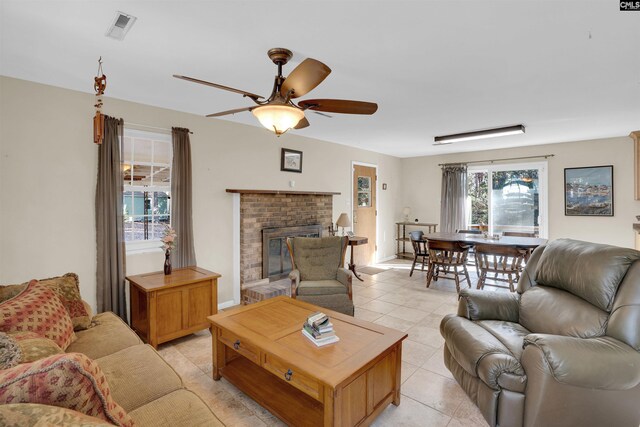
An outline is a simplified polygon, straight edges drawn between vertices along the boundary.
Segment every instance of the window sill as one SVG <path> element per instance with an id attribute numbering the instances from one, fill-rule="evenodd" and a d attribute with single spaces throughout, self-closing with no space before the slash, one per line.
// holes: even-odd
<path id="1" fill-rule="evenodd" d="M 159 247 L 154 247 L 156 248 L 138 248 L 126 249 L 125 254 L 126 256 L 135 255 L 140 255 L 150 253 L 164 253 L 163 249 Z"/>

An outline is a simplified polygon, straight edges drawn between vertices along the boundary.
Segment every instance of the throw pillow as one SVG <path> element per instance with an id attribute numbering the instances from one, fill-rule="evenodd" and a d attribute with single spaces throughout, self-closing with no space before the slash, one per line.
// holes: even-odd
<path id="1" fill-rule="evenodd" d="M 111 427 L 113 424 L 105 422 L 104 420 L 86 415 L 69 409 L 46 405 L 29 403 L 29 404 L 20 403 L 18 404 L 10 404 L 0 405 L 0 425 L 5 426 L 49 426 L 72 427 Z"/>
<path id="2" fill-rule="evenodd" d="M 119 426 L 133 426 L 133 421 L 126 413 L 113 399 L 105 376 L 97 363 L 80 353 L 67 353 L 48 357 L 32 363 L 22 364 L 10 369 L 0 371 L 0 404 L 25 403 L 47 404 L 71 409 L 93 417 L 97 417 Z"/>
<path id="3" fill-rule="evenodd" d="M 22 283 L 24 284 L 6 285 L 0 286 L 0 302 L 3 302 L 9 299 L 14 297 L 27 288 L 28 283 Z"/>
<path id="4" fill-rule="evenodd" d="M 80 294 L 79 285 L 79 277 L 74 273 L 68 273 L 62 276 L 38 280 L 40 283 L 49 287 L 57 293 L 68 312 L 73 322 L 74 330 L 83 330 L 88 328 L 91 323 L 91 317 L 86 309 Z"/>
<path id="5" fill-rule="evenodd" d="M 53 341 L 62 349 L 66 349 L 69 344 L 75 340 L 75 335 L 71 318 L 56 293 L 46 286 L 39 284 L 37 280 L 32 280 L 24 291 L 12 299 L 0 303 L 0 317 L 2 321 L 0 332 L 35 332 Z"/>
<path id="6" fill-rule="evenodd" d="M 63 353 L 62 349 L 53 341 L 33 332 L 12 332 L 8 334 L 0 332 L 0 369 L 8 369 L 20 363 L 28 363 L 53 355 Z"/>

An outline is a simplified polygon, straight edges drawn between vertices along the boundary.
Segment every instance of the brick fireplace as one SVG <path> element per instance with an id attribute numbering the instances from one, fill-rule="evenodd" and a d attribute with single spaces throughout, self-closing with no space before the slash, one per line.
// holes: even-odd
<path id="1" fill-rule="evenodd" d="M 277 191 L 259 190 L 237 190 L 227 189 L 227 191 L 239 197 L 234 204 L 238 223 L 235 228 L 239 230 L 239 267 L 237 289 L 238 293 L 242 284 L 256 281 L 263 278 L 263 230 L 298 228 L 306 230 L 306 226 L 319 226 L 324 236 L 332 222 L 333 210 L 333 196 L 341 193 L 324 192 Z M 308 235 L 307 231 L 303 231 L 301 235 Z"/>

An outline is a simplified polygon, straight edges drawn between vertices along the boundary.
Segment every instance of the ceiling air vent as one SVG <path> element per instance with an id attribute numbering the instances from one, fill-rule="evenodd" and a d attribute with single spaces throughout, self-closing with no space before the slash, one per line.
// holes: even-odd
<path id="1" fill-rule="evenodd" d="M 107 31 L 105 35 L 108 37 L 118 40 L 123 40 L 125 36 L 128 32 L 137 19 L 137 18 L 131 15 L 118 11 L 115 15 L 114 19 Z"/>

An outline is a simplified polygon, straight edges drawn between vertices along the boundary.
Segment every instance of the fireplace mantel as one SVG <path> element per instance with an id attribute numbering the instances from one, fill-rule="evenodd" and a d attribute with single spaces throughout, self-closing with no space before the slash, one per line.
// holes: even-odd
<path id="1" fill-rule="evenodd" d="M 249 194 L 283 194 L 306 195 L 312 195 L 325 196 L 340 195 L 340 192 L 322 192 L 304 191 L 282 190 L 266 190 L 244 189 L 226 189 L 226 192 L 230 193 Z"/>

